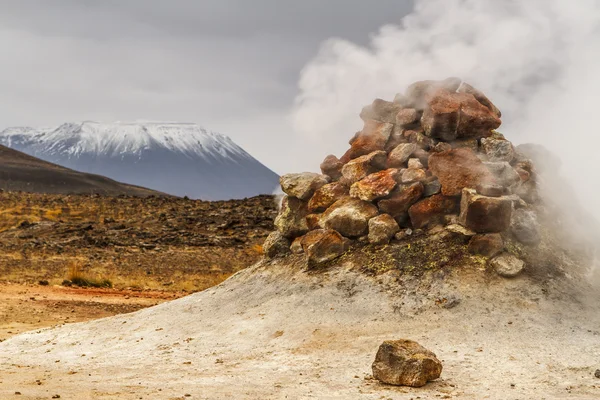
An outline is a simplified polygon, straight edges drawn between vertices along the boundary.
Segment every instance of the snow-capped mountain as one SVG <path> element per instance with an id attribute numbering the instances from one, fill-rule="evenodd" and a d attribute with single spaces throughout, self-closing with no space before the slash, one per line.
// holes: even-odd
<path id="1" fill-rule="evenodd" d="M 15 127 L 0 131 L 0 144 L 4 145 L 50 162 L 80 171 L 103 175 L 122 182 L 143 186 L 174 195 L 213 200 L 250 197 L 255 195 L 272 193 L 278 184 L 278 176 L 251 156 L 225 135 L 207 131 L 193 123 L 139 122 L 130 123 L 118 122 L 109 124 L 87 121 L 80 123 L 66 123 L 55 128 L 43 128 Z"/>

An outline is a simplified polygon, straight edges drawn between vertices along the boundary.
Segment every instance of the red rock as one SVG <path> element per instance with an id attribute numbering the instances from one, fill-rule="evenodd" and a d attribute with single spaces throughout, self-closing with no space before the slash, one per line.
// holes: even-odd
<path id="1" fill-rule="evenodd" d="M 381 214 L 369 220 L 369 228 L 368 239 L 371 244 L 379 245 L 388 244 L 392 238 L 400 229 L 398 224 L 393 217 L 388 214 Z"/>
<path id="2" fill-rule="evenodd" d="M 389 155 L 387 159 L 387 166 L 390 168 L 400 168 L 405 167 L 406 163 L 411 156 L 417 149 L 417 145 L 413 143 L 401 143 L 392 150 Z"/>
<path id="3" fill-rule="evenodd" d="M 342 173 L 344 179 L 351 184 L 364 178 L 368 175 L 383 169 L 385 166 L 387 159 L 387 154 L 383 151 L 378 151 L 353 159 L 343 166 Z"/>
<path id="4" fill-rule="evenodd" d="M 382 213 L 387 213 L 394 217 L 405 214 L 411 206 L 420 199 L 424 192 L 423 184 L 419 182 L 405 185 L 401 185 L 391 193 L 389 197 L 378 202 L 378 206 Z"/>
<path id="5" fill-rule="evenodd" d="M 451 93 L 456 91 L 460 87 L 461 81 L 459 78 L 449 78 L 442 81 L 428 80 L 415 82 L 408 87 L 404 96 L 408 101 L 408 105 L 417 109 L 418 110 L 424 110 L 427 106 L 427 99 L 434 93 L 441 89 L 442 89 Z"/>
<path id="6" fill-rule="evenodd" d="M 372 120 L 394 124 L 396 123 L 396 117 L 398 113 L 403 109 L 399 104 L 393 102 L 389 102 L 381 99 L 375 99 L 372 104 L 363 108 L 360 115 L 361 119 L 364 121 Z"/>
<path id="7" fill-rule="evenodd" d="M 369 175 L 360 181 L 353 184 L 350 190 L 350 196 L 356 198 L 366 201 L 372 201 L 387 196 L 396 187 L 399 174 L 398 170 L 393 168 L 377 172 Z"/>
<path id="8" fill-rule="evenodd" d="M 430 224 L 443 221 L 444 215 L 455 213 L 458 208 L 458 202 L 456 198 L 444 196 L 445 195 L 438 194 L 424 199 L 411 206 L 408 211 L 414 229 L 420 229 L 425 227 Z"/>
<path id="9" fill-rule="evenodd" d="M 480 103 L 472 94 L 460 93 L 456 95 L 461 97 L 460 115 L 458 129 L 458 137 L 463 138 L 469 138 L 473 137 L 478 138 L 490 136 L 492 130 L 497 129 L 501 124 L 501 120 L 489 109 Z"/>
<path id="10" fill-rule="evenodd" d="M 307 233 L 303 238 L 301 244 L 308 261 L 309 266 L 313 266 L 325 263 L 333 260 L 343 254 L 346 251 L 345 240 L 339 233 L 334 230 L 328 229 L 318 229 Z"/>
<path id="11" fill-rule="evenodd" d="M 307 172 L 302 173 L 297 173 L 287 174 L 280 177 L 280 183 L 283 191 L 289 196 L 295 197 L 302 200 L 306 200 L 310 199 L 314 192 L 323 186 L 328 183 L 328 179 L 325 175 Z"/>
<path id="12" fill-rule="evenodd" d="M 337 231 L 344 236 L 349 237 L 358 237 L 362 236 L 367 232 L 368 226 L 368 221 L 379 214 L 378 209 L 371 203 L 356 199 L 346 198 L 337 201 L 323 213 L 321 220 L 321 224 L 324 228 L 333 229 Z"/>
<path id="13" fill-rule="evenodd" d="M 328 155 L 321 164 L 320 168 L 323 174 L 330 177 L 332 181 L 333 180 L 339 180 L 342 175 L 341 170 L 344 164 L 334 155 Z"/>
<path id="14" fill-rule="evenodd" d="M 311 212 L 315 212 L 324 211 L 336 201 L 344 197 L 349 195 L 349 188 L 341 182 L 335 182 L 323 186 L 314 193 L 308 204 L 308 210 Z"/>
<path id="15" fill-rule="evenodd" d="M 279 214 L 276 218 L 274 223 L 281 234 L 287 238 L 294 238 L 302 235 L 308 231 L 308 226 L 306 221 L 306 217 L 308 213 L 307 204 L 306 202 L 294 197 L 284 196 Z"/>
<path id="16" fill-rule="evenodd" d="M 435 95 L 428 99 L 426 107 L 421 118 L 421 123 L 427 136 L 434 138 L 438 138 L 445 141 L 452 141 L 458 137 L 458 129 L 460 116 L 461 102 L 457 98 L 455 93 L 451 93 L 445 90 L 438 90 Z"/>
<path id="17" fill-rule="evenodd" d="M 494 233 L 506 231 L 510 227 L 512 211 L 512 200 L 508 197 L 490 197 L 478 195 L 474 189 L 464 189 L 462 193 L 461 204 L 460 223 L 464 226 L 478 233 Z"/>
<path id="18" fill-rule="evenodd" d="M 469 243 L 468 247 L 468 251 L 473 254 L 480 255 L 487 257 L 493 257 L 501 253 L 504 249 L 504 242 L 501 235 L 497 233 L 492 233 L 490 234 L 479 234 L 472 237 Z"/>
<path id="19" fill-rule="evenodd" d="M 493 184 L 497 182 L 494 176 L 471 149 L 460 148 L 438 153 L 432 154 L 429 159 L 429 168 L 433 175 L 437 176 L 442 186 L 442 194 L 449 196 L 456 196 L 461 194 L 463 188 L 474 188 L 481 184 Z"/>
<path id="20" fill-rule="evenodd" d="M 490 110 L 496 117 L 500 118 L 501 114 L 500 110 L 487 98 L 484 93 L 463 81 L 458 90 L 459 93 L 465 93 L 473 95 L 479 102 Z"/>
<path id="21" fill-rule="evenodd" d="M 354 139 L 351 144 L 351 148 L 344 154 L 340 160 L 344 163 L 361 156 L 384 149 L 391 135 L 394 124 L 386 123 L 370 120 L 366 121 L 363 130 Z"/>

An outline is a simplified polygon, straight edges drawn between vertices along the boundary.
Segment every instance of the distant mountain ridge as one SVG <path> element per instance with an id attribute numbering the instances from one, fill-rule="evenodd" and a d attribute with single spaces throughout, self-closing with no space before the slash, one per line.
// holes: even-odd
<path id="1" fill-rule="evenodd" d="M 168 122 L 131 122 L 102 123 L 86 121 L 78 123 L 66 123 L 54 128 L 13 127 L 0 131 L 0 144 L 19 150 L 36 157 L 76 170 L 103 175 L 119 181 L 142 186 L 170 194 L 208 200 L 216 200 L 249 197 L 260 194 L 271 194 L 278 184 L 278 176 L 255 159 L 225 135 L 208 131 L 195 124 Z"/>
<path id="2" fill-rule="evenodd" d="M 166 194 L 132 185 L 124 184 L 102 176 L 80 172 L 47 162 L 10 148 L 0 145 L 0 189 L 8 191 L 18 191 L 36 193 L 65 194 L 98 194 L 115 196 L 124 195 L 141 197 L 156 196 L 164 196 Z"/>

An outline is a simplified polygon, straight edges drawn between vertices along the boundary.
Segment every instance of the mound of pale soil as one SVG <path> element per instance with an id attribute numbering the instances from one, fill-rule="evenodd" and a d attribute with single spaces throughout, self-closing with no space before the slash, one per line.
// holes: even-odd
<path id="1" fill-rule="evenodd" d="M 399 249 L 392 246 L 356 250 L 356 257 L 345 256 L 325 271 L 305 272 L 301 256 L 259 264 L 241 272 L 218 287 L 136 313 L 21 335 L 0 344 L 0 398 L 11 398 L 18 391 L 23 399 L 45 399 L 57 394 L 69 399 L 180 399 L 187 394 L 200 399 L 273 399 L 288 398 L 343 399 L 420 398 L 497 399 L 562 398 L 595 399 L 600 395 L 600 381 L 594 377 L 600 351 L 599 315 L 591 307 L 595 299 L 584 294 L 585 285 L 557 275 L 541 278 L 527 273 L 508 281 L 478 266 L 475 258 L 463 260 L 463 265 L 423 270 L 416 274 L 396 269 L 378 274 L 360 272 L 368 258 L 376 263 Z M 387 387 L 370 378 L 371 364 L 379 345 L 384 339 L 413 338 L 436 353 L 445 366 L 441 379 L 419 389 Z"/>

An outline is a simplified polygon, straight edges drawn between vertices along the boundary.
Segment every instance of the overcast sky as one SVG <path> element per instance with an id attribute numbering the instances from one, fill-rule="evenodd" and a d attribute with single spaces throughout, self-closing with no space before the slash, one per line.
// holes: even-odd
<path id="1" fill-rule="evenodd" d="M 0 128 L 19 125 L 36 126 L 53 126 L 67 121 L 166 120 L 196 122 L 209 129 L 227 134 L 265 164 L 280 173 L 288 172 L 288 160 L 295 153 L 287 148 L 291 134 L 288 113 L 296 95 L 300 70 L 317 54 L 321 42 L 332 37 L 341 37 L 363 45 L 384 24 L 397 22 L 413 8 L 411 0 L 301 0 L 4 0 L 0 0 Z"/>

